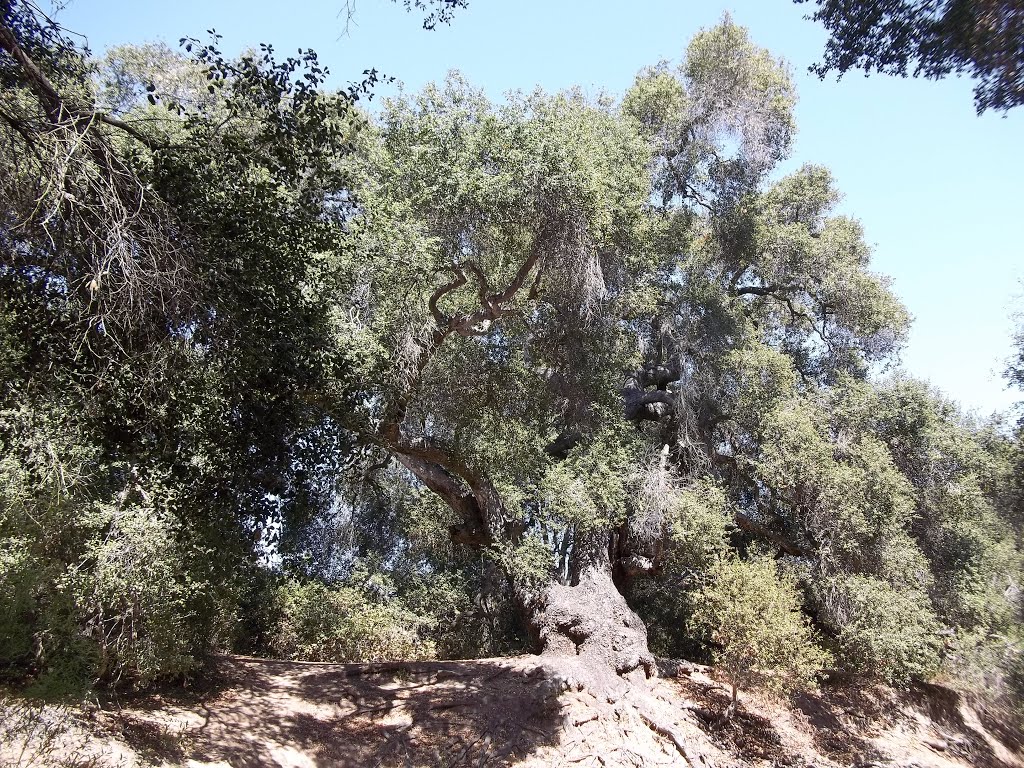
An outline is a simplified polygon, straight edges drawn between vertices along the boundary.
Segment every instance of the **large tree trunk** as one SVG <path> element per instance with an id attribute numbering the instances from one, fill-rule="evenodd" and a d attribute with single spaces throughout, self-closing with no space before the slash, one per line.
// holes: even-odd
<path id="1" fill-rule="evenodd" d="M 612 679 L 647 679 L 657 674 L 653 657 L 648 648 L 646 627 L 619 591 L 613 574 L 624 584 L 636 573 L 650 571 L 650 560 L 632 552 L 626 535 L 622 531 L 576 530 L 566 532 L 560 551 L 559 579 L 539 589 L 534 585 L 516 585 L 516 597 L 541 654 L 550 658 L 572 658 L 577 669 L 586 671 L 576 679 L 588 678 L 596 687 L 610 689 Z M 482 548 L 494 542 L 518 542 L 524 534 L 522 520 L 506 510 L 498 493 L 486 477 L 479 477 L 435 447 L 425 443 L 421 445 L 403 445 L 397 455 L 402 464 L 460 515 L 463 523 L 450 527 L 452 541 Z"/>
<path id="2" fill-rule="evenodd" d="M 526 606 L 528 622 L 536 637 L 541 655 L 552 657 L 576 657 L 597 674 L 610 673 L 630 679 L 645 679 L 655 675 L 656 670 L 653 657 L 648 649 L 646 628 L 642 620 L 628 605 L 613 581 L 611 560 L 605 537 L 593 537 L 604 539 L 604 543 L 595 540 L 574 558 L 571 578 L 568 584 L 554 583 L 536 593 Z"/>

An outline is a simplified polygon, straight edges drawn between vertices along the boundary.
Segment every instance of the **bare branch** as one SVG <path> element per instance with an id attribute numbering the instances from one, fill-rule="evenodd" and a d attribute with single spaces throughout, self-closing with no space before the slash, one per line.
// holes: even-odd
<path id="1" fill-rule="evenodd" d="M 745 286 L 735 289 L 735 295 L 753 295 L 770 298 L 781 303 L 786 306 L 793 320 L 801 319 L 805 321 L 832 353 L 836 350 L 834 344 L 825 332 L 824 322 L 820 327 L 813 317 L 803 310 L 796 307 L 791 296 L 786 293 L 793 291 L 806 291 L 803 285 L 796 284 L 778 286 L 773 285 L 765 286 Z M 824 315 L 826 306 L 822 304 Z"/>
<path id="2" fill-rule="evenodd" d="M 23 199 L 18 207 L 25 213 L 18 230 L 43 239 L 52 258 L 50 268 L 81 296 L 88 328 L 99 328 L 118 345 L 115 336 L 137 328 L 140 310 L 179 310 L 191 294 L 191 238 L 188 231 L 159 197 L 151 192 L 98 126 L 107 125 L 153 148 L 156 144 L 125 121 L 67 99 L 20 45 L 14 30 L 0 23 L 0 48 L 19 66 L 21 83 L 35 96 L 41 114 L 22 115 L 3 113 L 3 120 L 15 130 L 40 166 L 32 171 L 38 180 L 33 200 Z M 12 194 L 4 179 L 0 180 L 0 193 Z M 8 256 L 17 260 L 19 251 L 12 251 Z"/>
<path id="3" fill-rule="evenodd" d="M 490 292 L 490 287 L 486 277 L 483 272 L 477 264 L 473 262 L 468 262 L 467 266 L 473 273 L 477 280 L 478 286 L 478 295 L 481 306 L 486 309 L 492 309 L 491 301 L 488 295 Z"/>
<path id="4" fill-rule="evenodd" d="M 0 23 L 0 50 L 6 51 L 21 66 L 30 87 L 36 94 L 43 106 L 49 120 L 55 124 L 61 122 L 64 105 L 63 100 L 51 82 L 36 64 L 20 46 L 12 30 Z"/>
<path id="5" fill-rule="evenodd" d="M 781 550 L 790 556 L 809 556 L 806 551 L 780 534 L 755 521 L 742 513 L 736 513 L 735 520 L 737 527 L 746 532 L 751 533 L 773 543 Z"/>
<path id="6" fill-rule="evenodd" d="M 428 301 L 428 306 L 438 328 L 439 329 L 450 329 L 453 320 L 444 315 L 438 307 L 438 303 L 443 297 L 456 290 L 467 282 L 467 278 L 462 270 L 457 268 L 455 279 L 439 287 L 433 292 Z"/>
<path id="7" fill-rule="evenodd" d="M 143 134 L 127 122 L 102 111 L 91 112 L 92 117 L 101 122 L 112 127 L 119 129 L 146 146 L 151 149 L 160 149 L 163 145 L 159 142 L 157 142 Z"/>
<path id="8" fill-rule="evenodd" d="M 21 67 L 28 85 L 36 95 L 44 109 L 47 117 L 52 124 L 57 125 L 70 120 L 81 126 L 87 127 L 97 121 L 125 132 L 151 149 L 156 149 L 160 145 L 141 133 L 123 120 L 100 111 L 96 111 L 71 103 L 62 96 L 53 84 L 33 60 L 20 46 L 12 30 L 0 23 L 0 49 L 10 54 Z"/>

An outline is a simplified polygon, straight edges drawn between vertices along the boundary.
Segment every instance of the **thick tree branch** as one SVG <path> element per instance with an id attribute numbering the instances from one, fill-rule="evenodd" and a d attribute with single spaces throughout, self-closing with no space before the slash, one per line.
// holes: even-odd
<path id="1" fill-rule="evenodd" d="M 516 538 L 517 524 L 505 518 L 501 499 L 488 481 L 479 477 L 449 451 L 424 438 L 409 440 L 402 432 L 409 406 L 419 389 L 423 372 L 451 332 L 465 336 L 485 334 L 491 322 L 515 311 L 513 302 L 543 255 L 548 232 L 542 229 L 536 237 L 528 255 L 503 291 L 492 293 L 486 276 L 476 263 L 454 266 L 454 278 L 435 289 L 428 299 L 428 306 L 435 325 L 429 340 L 422 348 L 404 390 L 395 398 L 375 436 L 376 442 L 391 453 L 428 488 L 444 500 L 464 521 L 463 525 L 451 528 L 452 540 L 475 546 L 486 546 L 500 527 L 510 539 Z M 471 271 L 476 279 L 480 308 L 472 312 L 451 316 L 446 315 L 438 305 L 444 298 L 467 284 L 466 270 Z M 537 288 L 540 277 L 539 268 L 530 294 Z"/>
<path id="2" fill-rule="evenodd" d="M 640 375 L 640 382 L 642 386 L 647 387 L 655 386 L 660 390 L 664 390 L 667 385 L 680 380 L 681 372 L 678 365 L 663 365 L 655 364 L 645 366 Z"/>
<path id="3" fill-rule="evenodd" d="M 566 459 L 570 451 L 582 442 L 582 435 L 576 430 L 569 430 L 561 433 L 544 448 L 546 454 L 559 459 Z"/>
<path id="4" fill-rule="evenodd" d="M 745 286 L 734 289 L 734 294 L 738 296 L 747 295 L 753 295 L 770 298 L 785 305 L 790 313 L 791 319 L 795 321 L 801 319 L 805 321 L 831 352 L 835 352 L 835 345 L 825 332 L 824 323 L 819 327 L 812 315 L 794 305 L 793 300 L 787 293 L 793 291 L 806 291 L 803 285 L 796 284 L 778 286 L 774 285 L 764 286 Z M 825 306 L 823 303 L 823 316 L 825 313 Z"/>
<path id="5" fill-rule="evenodd" d="M 630 377 L 622 390 L 625 420 L 636 422 L 641 420 L 658 421 L 673 409 L 676 402 L 676 396 L 663 389 L 657 389 L 649 392 L 645 391 L 643 384 L 642 377 Z"/>
<path id="6" fill-rule="evenodd" d="M 734 289 L 735 295 L 740 296 L 744 295 L 771 296 L 777 299 L 780 292 L 788 292 L 796 290 L 802 290 L 802 286 L 796 284 L 759 286 L 754 285 L 738 287 Z"/>
<path id="7" fill-rule="evenodd" d="M 431 295 L 428 300 L 428 307 L 435 321 L 438 330 L 450 329 L 452 319 L 443 314 L 438 307 L 438 303 L 442 298 L 456 290 L 467 282 L 467 278 L 462 270 L 457 268 L 455 272 L 456 276 L 453 280 L 437 288 Z"/>
<path id="8" fill-rule="evenodd" d="M 486 521 L 473 491 L 457 478 L 440 465 L 428 461 L 395 449 L 396 459 L 430 490 L 442 499 L 463 521 L 462 525 L 450 527 L 449 532 L 453 541 L 477 547 L 486 546 L 492 540 Z"/>
<path id="9" fill-rule="evenodd" d="M 21 47 L 13 31 L 5 25 L 0 24 L 0 50 L 6 51 L 20 66 L 25 76 L 26 82 L 39 99 L 49 120 L 56 125 L 62 122 L 64 102 L 56 89 L 49 79 Z"/>
<path id="10" fill-rule="evenodd" d="M 805 550 L 778 533 L 755 521 L 742 513 L 736 513 L 735 520 L 737 527 L 744 531 L 755 535 L 773 543 L 782 551 L 789 555 L 802 557 L 810 555 Z"/>
<path id="11" fill-rule="evenodd" d="M 476 547 L 485 546 L 491 543 L 494 534 L 503 523 L 503 505 L 496 491 L 486 478 L 482 478 L 450 451 L 425 438 L 403 440 L 399 429 L 393 428 L 375 441 L 388 451 L 419 480 L 429 489 L 440 497 L 462 518 L 464 524 L 450 528 L 451 540 Z M 515 532 L 506 525 L 504 532 L 509 538 L 515 538 Z"/>
<path id="12" fill-rule="evenodd" d="M 0 23 L 0 50 L 6 51 L 21 67 L 27 85 L 36 95 L 49 121 L 56 126 L 70 121 L 83 130 L 96 121 L 118 129 L 152 149 L 157 149 L 160 145 L 124 121 L 101 111 L 92 110 L 70 102 L 62 96 L 54 85 L 33 60 L 20 46 L 13 31 Z"/>

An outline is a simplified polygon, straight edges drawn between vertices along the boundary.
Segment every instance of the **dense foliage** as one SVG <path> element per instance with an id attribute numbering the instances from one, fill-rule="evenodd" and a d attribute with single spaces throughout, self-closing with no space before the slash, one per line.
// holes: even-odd
<path id="1" fill-rule="evenodd" d="M 715 664 L 724 672 L 732 688 L 733 703 L 737 700 L 738 689 L 758 682 L 763 690 L 782 692 L 811 686 L 815 674 L 827 664 L 827 657 L 815 643 L 807 617 L 801 613 L 800 598 L 792 578 L 779 572 L 774 560 L 753 558 L 749 560 L 730 559 L 721 561 L 711 571 L 711 582 L 699 593 L 700 606 L 696 619 L 707 628 L 716 647 L 714 655 Z"/>
<path id="2" fill-rule="evenodd" d="M 308 287 L 322 253 L 343 247 L 345 211 L 335 159 L 346 151 L 358 119 L 350 106 L 360 91 L 329 95 L 317 89 L 324 73 L 312 52 L 278 62 L 270 50 L 229 62 L 212 46 L 188 42 L 192 59 L 158 48 L 112 51 L 110 61 L 96 65 L 29 5 L 3 4 L 0 130 L 2 337 L 3 380 L 0 409 L 3 497 L 0 515 L 3 554 L 3 658 L 12 670 L 42 670 L 68 682 L 183 673 L 194 665 L 197 651 L 235 634 L 234 611 L 256 566 L 258 542 L 272 520 L 302 516 L 320 503 L 312 473 L 342 459 L 326 430 L 303 400 L 306 391 L 344 378 L 344 353 L 322 344 L 330 317 Z"/>
<path id="3" fill-rule="evenodd" d="M 651 670 L 652 651 L 723 660 L 737 684 L 796 685 L 832 656 L 847 671 L 899 682 L 943 672 L 982 688 L 985 663 L 1010 682 L 1021 668 L 1020 438 L 1000 424 L 976 424 L 922 383 L 885 373 L 904 339 L 910 317 L 871 262 L 859 223 L 832 211 L 840 195 L 827 169 L 809 164 L 782 178 L 773 172 L 792 144 L 794 93 L 787 69 L 727 19 L 693 39 L 681 64 L 645 68 L 621 100 L 536 91 L 493 104 L 458 75 L 364 115 L 353 105 L 377 77 L 337 94 L 321 88 L 325 72 L 311 51 L 279 62 L 269 47 L 230 61 L 211 44 L 184 39 L 182 55 L 160 46 L 122 47 L 93 62 L 28 6 L 6 3 L 0 34 L 0 200 L 0 483 L 0 657 L 8 674 L 55 686 L 187 674 L 212 646 L 317 660 L 490 655 L 525 649 L 582 655 L 621 674 Z"/>
<path id="4" fill-rule="evenodd" d="M 814 0 L 817 6 L 812 18 L 823 23 L 829 34 L 824 61 L 812 68 L 822 77 L 834 70 L 842 74 L 853 68 L 905 76 L 909 73 L 934 79 L 966 71 L 978 81 L 974 91 L 976 108 L 979 114 L 989 109 L 1005 111 L 1024 103 L 1024 48 L 1024 4 L 1018 0 L 900 0 L 893 2 L 874 0 Z"/>

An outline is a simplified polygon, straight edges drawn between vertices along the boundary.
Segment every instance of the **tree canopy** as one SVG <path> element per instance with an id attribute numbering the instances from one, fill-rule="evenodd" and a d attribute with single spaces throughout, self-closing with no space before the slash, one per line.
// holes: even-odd
<path id="1" fill-rule="evenodd" d="M 1024 4 L 1017 0 L 899 0 L 893 3 L 874 0 L 814 0 L 817 7 L 812 16 L 813 20 L 822 22 L 830 34 L 823 61 L 811 68 L 822 77 L 832 70 L 842 75 L 852 68 L 904 76 L 908 73 L 934 79 L 966 71 L 978 82 L 974 90 L 976 110 L 980 114 L 990 109 L 1004 112 L 1024 102 Z"/>
<path id="2" fill-rule="evenodd" d="M 693 38 L 681 62 L 644 68 L 621 99 L 536 90 L 493 103 L 458 74 L 366 114 L 357 107 L 378 74 L 339 93 L 323 89 L 325 70 L 311 50 L 280 60 L 269 45 L 231 60 L 210 43 L 118 48 L 94 62 L 29 5 L 7 4 L 1 25 L 0 292 L 0 482 L 0 655 L 8 673 L 55 685 L 185 674 L 214 646 L 317 659 L 375 659 L 395 655 L 483 655 L 523 649 L 583 659 L 597 684 L 655 673 L 652 652 L 733 658 L 738 677 L 771 681 L 784 644 L 797 637 L 806 651 L 790 675 L 806 680 L 826 645 L 847 671 L 901 682 L 952 665 L 965 676 L 996 654 L 1004 671 L 1015 663 L 1020 631 L 1019 437 L 996 425 L 974 423 L 924 384 L 887 373 L 905 339 L 910 316 L 872 263 L 859 222 L 834 212 L 840 194 L 827 168 L 807 164 L 781 178 L 775 170 L 791 151 L 796 96 L 787 68 L 727 18 Z M 732 637 L 758 638 L 765 659 L 736 658 Z"/>
<path id="3" fill-rule="evenodd" d="M 302 399 L 303 391 L 343 377 L 344 363 L 321 344 L 328 318 L 306 289 L 320 253 L 342 247 L 346 207 L 335 159 L 346 152 L 359 119 L 351 107 L 363 87 L 333 95 L 319 89 L 325 72 L 311 50 L 279 62 L 270 47 L 232 62 L 214 46 L 183 40 L 191 58 L 160 48 L 114 50 L 106 63 L 93 63 L 50 21 L 28 4 L 5 4 L 0 35 L 2 182 L 3 405 L 0 410 L 5 495 L 0 520 L 6 558 L 5 661 L 58 669 L 65 657 L 103 679 L 126 672 L 143 676 L 180 668 L 210 638 L 210 623 L 243 586 L 237 577 L 255 561 L 253 545 L 270 519 L 310 509 L 317 494 L 299 464 L 335 461 L 333 452 L 315 455 L 307 431 L 324 432 Z"/>

